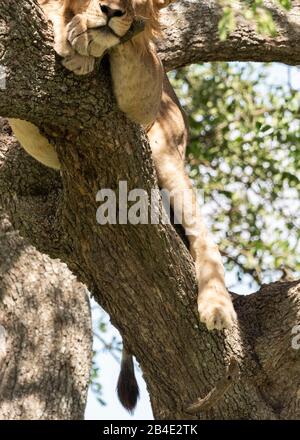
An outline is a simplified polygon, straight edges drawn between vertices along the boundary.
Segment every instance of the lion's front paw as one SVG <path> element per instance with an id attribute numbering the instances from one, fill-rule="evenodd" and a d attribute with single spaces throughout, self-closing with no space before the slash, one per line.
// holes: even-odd
<path id="1" fill-rule="evenodd" d="M 230 296 L 224 287 L 210 287 L 206 286 L 199 292 L 198 301 L 198 309 L 200 317 L 201 322 L 205 323 L 208 330 L 218 329 L 216 330 L 228 329 L 232 327 L 235 320 L 237 316 L 232 303 Z"/>
<path id="2" fill-rule="evenodd" d="M 63 59 L 62 63 L 66 68 L 74 73 L 74 74 L 79 75 L 85 75 L 92 72 L 94 68 L 95 63 L 95 59 L 93 57 L 80 55 L 76 53 L 73 53 L 73 54 Z"/>
<path id="3" fill-rule="evenodd" d="M 73 50 L 69 42 L 62 36 L 58 37 L 56 37 L 54 41 L 54 49 L 59 56 L 64 58 L 71 55 L 73 52 Z"/>
<path id="4" fill-rule="evenodd" d="M 77 14 L 70 22 L 67 27 L 67 39 L 72 48 L 78 53 L 84 56 L 92 56 L 96 58 L 102 58 L 106 51 L 120 43 L 120 39 L 110 32 L 106 32 L 91 26 L 86 15 L 81 14 Z"/>
<path id="5" fill-rule="evenodd" d="M 74 50 L 80 54 L 85 56 L 89 55 L 89 39 L 87 23 L 87 18 L 83 15 L 78 14 L 71 20 L 67 26 L 67 37 L 69 42 Z"/>

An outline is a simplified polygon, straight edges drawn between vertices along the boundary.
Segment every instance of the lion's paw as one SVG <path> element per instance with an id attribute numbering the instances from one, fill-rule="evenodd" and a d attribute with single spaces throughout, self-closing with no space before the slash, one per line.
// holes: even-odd
<path id="1" fill-rule="evenodd" d="M 92 72 L 94 68 L 95 63 L 95 59 L 93 57 L 89 56 L 85 56 L 74 53 L 73 54 L 63 59 L 62 63 L 64 67 L 73 72 L 74 74 L 79 75 L 85 75 Z"/>
<path id="2" fill-rule="evenodd" d="M 78 14 L 71 20 L 67 26 L 67 38 L 73 49 L 81 55 L 85 56 L 89 56 L 89 46 L 90 40 L 88 32 L 87 23 L 87 18 L 83 15 Z"/>
<path id="3" fill-rule="evenodd" d="M 219 330 L 232 328 L 233 324 L 237 317 L 230 297 L 228 293 L 225 289 L 225 287 L 223 291 L 217 290 L 222 288 L 205 287 L 199 292 L 198 303 L 198 310 L 200 317 L 201 322 L 205 323 L 208 330 L 212 330 L 216 329 Z"/>
<path id="4" fill-rule="evenodd" d="M 64 58 L 68 56 L 71 56 L 73 52 L 73 50 L 69 42 L 66 40 L 62 38 L 56 38 L 54 42 L 54 49 L 58 55 Z"/>

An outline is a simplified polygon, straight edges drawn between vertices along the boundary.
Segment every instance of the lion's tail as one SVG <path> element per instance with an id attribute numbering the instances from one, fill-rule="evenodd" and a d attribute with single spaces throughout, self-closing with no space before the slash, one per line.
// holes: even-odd
<path id="1" fill-rule="evenodd" d="M 133 412 L 137 403 L 139 396 L 139 388 L 135 376 L 133 358 L 132 354 L 127 351 L 125 347 L 123 347 L 121 366 L 121 370 L 119 376 L 117 386 L 117 392 L 119 399 L 121 403 L 129 412 Z"/>

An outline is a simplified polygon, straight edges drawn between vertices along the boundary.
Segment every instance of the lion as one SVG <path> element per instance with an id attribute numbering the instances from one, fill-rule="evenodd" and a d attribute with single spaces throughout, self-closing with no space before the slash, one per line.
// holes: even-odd
<path id="1" fill-rule="evenodd" d="M 171 195 L 171 203 L 176 216 L 182 220 L 182 224 L 187 234 L 191 254 L 194 260 L 198 285 L 198 309 L 201 322 L 205 323 L 208 330 L 230 328 L 236 319 L 236 314 L 229 294 L 225 286 L 224 271 L 220 253 L 207 230 L 203 217 L 196 207 L 198 202 L 190 180 L 185 170 L 185 152 L 188 140 L 188 126 L 187 119 L 165 72 L 155 47 L 155 41 L 160 32 L 159 19 L 160 10 L 168 6 L 173 0 L 39 0 L 40 5 L 53 24 L 54 34 L 54 48 L 61 57 L 63 65 L 77 75 L 84 75 L 93 71 L 96 59 L 108 52 L 114 93 L 119 107 L 131 120 L 143 126 L 148 136 L 160 187 L 168 190 Z M 35 126 L 31 122 L 9 119 L 15 135 L 25 150 L 39 161 L 52 168 L 59 169 L 60 165 L 55 150 Z M 122 364 L 117 388 L 119 397 L 123 405 L 131 412 L 135 407 L 139 392 L 134 373 L 132 357 L 129 350 L 123 347 Z M 144 20 L 144 30 L 125 43 L 120 42 L 130 29 L 135 20 Z M 187 189 L 193 195 L 186 205 L 177 202 L 184 199 Z"/>

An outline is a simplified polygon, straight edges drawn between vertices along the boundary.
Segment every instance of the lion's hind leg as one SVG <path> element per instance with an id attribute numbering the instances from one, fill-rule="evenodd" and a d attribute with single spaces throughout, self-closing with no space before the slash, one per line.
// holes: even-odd
<path id="1" fill-rule="evenodd" d="M 39 129 L 34 125 L 27 121 L 16 119 L 8 119 L 9 123 L 12 129 L 15 136 L 25 150 L 33 157 L 40 162 L 49 167 L 55 169 L 59 169 L 60 165 L 57 154 L 54 148 L 48 141 L 46 137 L 40 133 Z"/>

